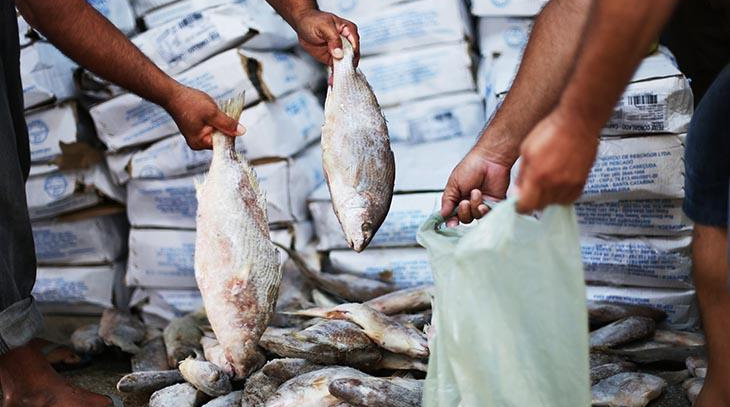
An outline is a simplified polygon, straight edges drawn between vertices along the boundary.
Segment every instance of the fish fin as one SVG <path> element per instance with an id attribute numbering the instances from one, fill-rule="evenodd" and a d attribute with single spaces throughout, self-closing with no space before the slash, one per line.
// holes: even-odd
<path id="1" fill-rule="evenodd" d="M 267 211 L 266 198 L 264 193 L 259 184 L 258 179 L 252 167 L 248 164 L 246 160 L 241 160 L 242 166 L 243 169 L 251 187 L 254 192 L 257 204 L 259 208 L 263 213 L 264 224 L 266 224 L 268 229 L 268 216 Z"/>

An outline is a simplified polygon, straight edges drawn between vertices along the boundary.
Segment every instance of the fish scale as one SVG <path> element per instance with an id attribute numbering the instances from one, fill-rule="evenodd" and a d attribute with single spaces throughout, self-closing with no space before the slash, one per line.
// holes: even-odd
<path id="1" fill-rule="evenodd" d="M 321 141 L 324 173 L 332 200 L 333 208 L 345 234 L 349 246 L 359 253 L 365 249 L 385 219 L 391 204 L 395 177 L 395 163 L 389 140 L 386 122 L 376 98 L 365 76 L 353 66 L 354 49 L 347 39 L 342 37 L 344 58 L 334 61 L 333 72 L 333 84 L 328 89 L 325 105 L 325 118 Z"/>
<path id="2" fill-rule="evenodd" d="M 270 240 L 265 199 L 260 191 L 256 177 L 248 163 L 235 152 L 235 139 L 218 132 L 213 133 L 213 156 L 208 174 L 202 184 L 197 186 L 198 209 L 196 225 L 195 275 L 211 326 L 223 350 L 226 362 L 223 369 L 239 378 L 246 377 L 263 364 L 264 358 L 258 347 L 258 342 L 273 314 L 282 276 L 278 253 Z M 233 119 L 239 119 L 244 104 L 242 96 L 225 102 L 221 109 Z"/>

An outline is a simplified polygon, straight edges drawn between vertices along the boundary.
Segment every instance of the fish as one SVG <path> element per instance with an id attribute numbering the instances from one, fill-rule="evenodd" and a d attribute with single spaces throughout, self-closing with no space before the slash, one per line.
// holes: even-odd
<path id="1" fill-rule="evenodd" d="M 295 377 L 282 384 L 271 398 L 266 402 L 265 407 L 325 407 L 342 406 L 347 405 L 329 393 L 329 384 L 333 381 L 342 378 L 363 378 L 368 376 L 360 371 L 348 367 L 334 366 L 303 374 Z"/>
<path id="2" fill-rule="evenodd" d="M 694 377 L 696 378 L 691 378 L 686 380 L 683 384 L 683 388 L 686 392 L 687 396 L 691 403 L 695 402 L 704 385 L 704 378 L 700 378 Z"/>
<path id="3" fill-rule="evenodd" d="M 195 359 L 189 357 L 181 362 L 178 367 L 180 372 L 187 382 L 191 384 L 204 393 L 212 397 L 219 397 L 230 393 L 232 389 L 230 378 L 220 367 L 208 361 Z"/>
<path id="4" fill-rule="evenodd" d="M 646 317 L 638 317 L 633 316 L 624 318 L 598 329 L 590 333 L 589 343 L 591 348 L 608 348 L 623 345 L 634 341 L 648 338 L 654 334 L 656 327 L 654 319 Z"/>
<path id="5" fill-rule="evenodd" d="M 591 384 L 595 384 L 602 380 L 617 374 L 625 372 L 636 371 L 636 365 L 630 362 L 621 362 L 619 363 L 610 363 L 597 366 L 591 367 L 590 372 Z"/>
<path id="6" fill-rule="evenodd" d="M 401 314 L 393 315 L 392 318 L 396 321 L 406 326 L 411 327 L 418 330 L 423 330 L 425 326 L 431 322 L 432 318 L 432 314 L 431 309 L 423 312 L 414 314 Z"/>
<path id="7" fill-rule="evenodd" d="M 274 330 L 269 327 L 261 339 L 261 346 L 270 352 L 285 358 L 302 358 L 318 364 L 327 365 L 340 365 L 351 366 L 367 370 L 376 367 L 380 362 L 382 356 L 378 348 L 371 341 L 369 346 L 354 347 L 354 345 L 334 346 L 332 344 L 311 342 L 297 338 L 294 334 L 296 330 Z"/>
<path id="8" fill-rule="evenodd" d="M 651 318 L 657 322 L 663 321 L 667 316 L 666 312 L 659 309 L 647 306 L 605 302 L 599 301 L 593 301 L 589 300 L 587 304 L 589 319 L 591 326 L 601 326 L 632 316 L 638 316 Z"/>
<path id="9" fill-rule="evenodd" d="M 70 340 L 73 350 L 78 353 L 92 355 L 97 355 L 103 353 L 106 348 L 106 345 L 103 340 L 99 335 L 99 324 L 90 324 L 77 328 L 72 334 Z"/>
<path id="10" fill-rule="evenodd" d="M 389 293 L 365 302 L 366 305 L 386 315 L 392 315 L 407 312 L 412 312 L 419 311 L 430 308 L 434 293 L 434 286 L 430 284 L 400 290 Z"/>
<path id="11" fill-rule="evenodd" d="M 303 330 L 290 334 L 296 339 L 312 343 L 320 344 L 332 347 L 339 351 L 346 352 L 350 352 L 361 349 L 376 349 L 376 345 L 363 331 L 359 326 L 349 321 L 337 320 L 324 320 Z"/>
<path id="12" fill-rule="evenodd" d="M 208 324 L 207 317 L 204 310 L 201 309 L 180 317 L 172 319 L 163 331 L 163 337 L 167 354 L 169 366 L 177 366 L 179 362 L 190 356 L 194 356 L 196 353 L 202 351 L 200 341 L 203 334 L 201 326 Z"/>
<path id="13" fill-rule="evenodd" d="M 660 396 L 663 390 L 667 385 L 665 380 L 656 376 L 648 374 L 630 372 L 632 373 L 622 373 L 615 375 L 603 380 L 592 386 L 592 406 L 596 407 L 600 406 L 617 407 L 644 407 L 652 401 Z"/>
<path id="14" fill-rule="evenodd" d="M 226 395 L 218 397 L 210 401 L 201 407 L 241 407 L 242 403 L 242 399 L 243 391 L 239 390 L 240 391 L 234 391 Z M 247 407 L 245 404 L 243 407 Z"/>
<path id="15" fill-rule="evenodd" d="M 324 368 L 325 366 L 314 363 L 306 359 L 298 358 L 283 358 L 279 359 L 275 359 L 270 361 L 262 368 L 262 372 L 268 376 L 278 379 L 282 383 L 300 375 Z"/>
<path id="16" fill-rule="evenodd" d="M 691 405 L 687 398 L 687 396 L 681 385 L 677 385 L 669 384 L 663 391 L 661 395 L 650 403 L 650 407 L 691 407 Z"/>
<path id="17" fill-rule="evenodd" d="M 360 326 L 368 337 L 382 348 L 394 353 L 404 354 L 416 358 L 424 358 L 429 356 L 428 343 L 425 335 L 414 329 L 404 326 L 393 319 L 365 305 L 356 303 L 350 303 L 341 305 L 328 309 L 322 309 L 318 308 L 293 312 L 294 315 L 347 320 Z"/>
<path id="18" fill-rule="evenodd" d="M 589 357 L 589 363 L 591 368 L 602 365 L 612 363 L 621 363 L 627 360 L 617 355 L 610 354 L 595 350 L 590 352 Z"/>
<path id="19" fill-rule="evenodd" d="M 133 354 L 137 353 L 141 350 L 138 345 L 145 337 L 146 332 L 145 327 L 141 320 L 137 317 L 127 312 L 115 309 L 106 309 L 103 313 L 100 321 L 99 330 L 99 335 L 103 340 L 106 345 L 119 347 L 123 352 Z"/>
<path id="20" fill-rule="evenodd" d="M 318 307 L 333 307 L 341 303 L 337 301 L 321 291 L 317 289 L 312 289 L 311 294 L 314 304 Z M 299 309 L 308 308 L 312 308 L 310 307 L 302 307 Z"/>
<path id="21" fill-rule="evenodd" d="M 691 356 L 686 359 L 685 364 L 691 375 L 701 378 L 705 378 L 706 376 L 708 363 L 707 362 L 707 358 L 703 356 Z"/>
<path id="22" fill-rule="evenodd" d="M 271 242 L 267 216 L 266 202 L 252 168 L 235 150 L 235 139 L 216 131 L 213 134 L 213 155 L 209 171 L 203 182 L 197 186 L 196 246 L 194 260 L 195 274 L 209 322 L 223 350 L 227 363 L 223 369 L 239 378 L 245 378 L 266 361 L 258 347 L 258 342 L 274 313 L 279 286 L 282 278 L 279 253 Z M 224 102 L 221 108 L 229 117 L 239 120 L 244 104 L 243 95 Z"/>
<path id="23" fill-rule="evenodd" d="M 334 60 L 332 85 L 328 87 L 324 110 L 325 116 L 321 140 L 324 174 L 332 199 L 332 205 L 350 248 L 361 253 L 368 245 L 383 222 L 389 210 L 393 193 L 395 177 L 395 160 L 390 144 L 386 122 L 376 98 L 366 78 L 353 64 L 354 52 L 352 44 L 342 36 L 344 58 Z"/>
<path id="24" fill-rule="evenodd" d="M 385 378 L 366 377 L 362 378 L 344 378 L 333 380 L 328 387 L 330 394 L 347 403 L 355 407 L 421 407 L 422 383 L 417 380 L 410 380 L 417 385 L 407 386 L 399 385 L 407 379 L 399 379 L 395 380 Z"/>
<path id="25" fill-rule="evenodd" d="M 277 378 L 271 377 L 265 374 L 262 370 L 258 370 L 248 377 L 245 383 L 242 395 L 241 405 L 244 407 L 263 407 L 268 399 L 270 399 L 276 392 L 279 387 L 284 381 Z"/>
<path id="26" fill-rule="evenodd" d="M 142 393 L 153 392 L 175 384 L 184 382 L 185 380 L 179 370 L 175 370 L 135 372 L 124 376 L 117 382 L 117 388 L 120 392 L 129 393 Z"/>
<path id="27" fill-rule="evenodd" d="M 423 372 L 427 372 L 428 365 L 427 362 L 420 359 L 410 357 L 403 355 L 385 351 L 384 352 L 378 369 L 397 370 L 414 370 Z"/>
<path id="28" fill-rule="evenodd" d="M 153 393 L 150 398 L 149 403 L 149 407 L 198 407 L 204 403 L 207 398 L 204 393 L 198 391 L 195 387 L 188 383 L 180 383 L 164 388 Z"/>
<path id="29" fill-rule="evenodd" d="M 345 273 L 332 273 L 313 270 L 297 252 L 279 244 L 274 243 L 280 248 L 286 252 L 289 257 L 297 266 L 300 271 L 304 276 L 312 281 L 314 285 L 323 290 L 347 301 L 362 302 L 378 297 L 396 290 L 397 286 L 391 282 L 385 282 Z"/>
<path id="30" fill-rule="evenodd" d="M 131 358 L 131 367 L 133 372 L 146 371 L 160 371 L 169 369 L 171 366 L 169 365 L 163 337 L 160 335 L 147 339 L 141 344 L 140 351 Z"/>
<path id="31" fill-rule="evenodd" d="M 620 347 L 605 350 L 605 352 L 624 357 L 634 362 L 643 364 L 663 361 L 684 363 L 689 356 L 703 355 L 706 352 L 704 336 L 697 333 L 677 331 L 656 330 L 653 337 L 646 340 L 628 344 Z"/>

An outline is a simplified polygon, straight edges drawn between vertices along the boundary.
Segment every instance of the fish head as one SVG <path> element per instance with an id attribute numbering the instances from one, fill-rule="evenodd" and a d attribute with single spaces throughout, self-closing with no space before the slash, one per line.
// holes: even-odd
<path id="1" fill-rule="evenodd" d="M 367 209 L 363 208 L 358 208 L 348 210 L 348 216 L 343 220 L 342 225 L 349 247 L 357 252 L 361 252 L 365 249 L 372 239 L 376 230 L 375 226 L 369 219 L 369 215 Z"/>

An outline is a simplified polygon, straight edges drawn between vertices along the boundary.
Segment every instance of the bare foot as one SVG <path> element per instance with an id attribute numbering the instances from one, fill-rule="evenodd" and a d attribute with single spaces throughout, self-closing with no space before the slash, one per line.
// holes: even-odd
<path id="1" fill-rule="evenodd" d="M 71 385 L 55 372 L 40 351 L 31 345 L 25 345 L 0 356 L 0 382 L 2 386 L 3 399 L 3 407 L 109 407 L 112 403 L 108 398 Z"/>
<path id="2" fill-rule="evenodd" d="M 53 347 L 56 344 L 41 338 L 35 338 L 29 342 L 28 345 L 43 353 L 47 361 L 52 364 L 63 363 L 70 366 L 76 365 L 81 363 L 81 358 L 74 350 L 67 346 L 61 345 L 51 349 L 50 351 L 46 351 L 49 347 Z"/>

